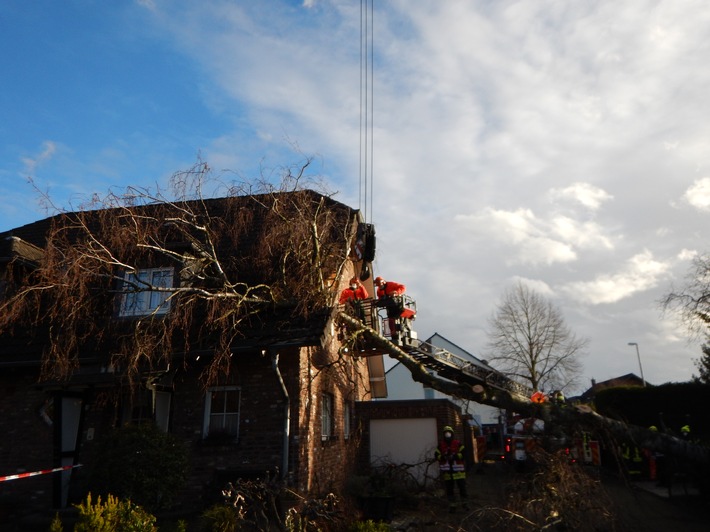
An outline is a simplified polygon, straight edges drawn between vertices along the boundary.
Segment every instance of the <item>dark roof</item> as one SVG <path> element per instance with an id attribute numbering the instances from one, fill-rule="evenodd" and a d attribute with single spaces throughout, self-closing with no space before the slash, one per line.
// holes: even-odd
<path id="1" fill-rule="evenodd" d="M 40 248 L 16 236 L 6 235 L 0 241 L 0 263 L 9 262 L 16 259 L 31 264 L 36 264 L 42 258 L 43 252 Z"/>
<path id="2" fill-rule="evenodd" d="M 599 382 L 592 380 L 592 386 L 583 393 L 579 398 L 585 401 L 592 399 L 599 391 L 609 388 L 629 386 L 643 386 L 643 380 L 632 372 L 618 377 Z"/>
<path id="3" fill-rule="evenodd" d="M 175 205 L 190 207 L 204 207 L 204 211 L 211 217 L 221 217 L 228 213 L 231 207 L 232 214 L 241 209 L 257 210 L 261 206 L 295 194 L 302 194 L 310 196 L 314 202 L 323 200 L 328 209 L 341 213 L 348 219 L 357 211 L 338 201 L 311 190 L 304 190 L 295 192 L 282 192 L 271 194 L 262 194 L 203 199 L 175 202 Z M 46 237 L 53 225 L 80 213 L 91 217 L 92 213 L 96 215 L 94 219 L 99 220 L 99 213 L 124 212 L 123 208 L 111 208 L 82 211 L 75 211 L 57 214 L 19 227 L 0 232 L 0 242 L 5 241 L 8 237 L 21 240 L 42 249 L 46 242 Z M 166 203 L 153 203 L 130 208 L 134 212 L 156 212 L 165 207 Z M 0 257 L 4 256 L 2 244 L 0 244 Z M 253 230 L 258 229 L 258 225 L 254 223 Z"/>

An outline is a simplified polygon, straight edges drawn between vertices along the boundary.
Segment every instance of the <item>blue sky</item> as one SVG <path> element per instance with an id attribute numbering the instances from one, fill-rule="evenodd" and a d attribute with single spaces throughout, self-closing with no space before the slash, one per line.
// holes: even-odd
<path id="1" fill-rule="evenodd" d="M 486 323 L 506 287 L 521 279 L 558 304 L 573 331 L 590 339 L 584 383 L 639 371 L 633 341 L 639 344 L 646 380 L 656 383 L 689 379 L 701 341 L 689 340 L 673 317 L 661 315 L 657 300 L 687 273 L 691 258 L 708 250 L 707 226 L 710 213 L 710 68 L 710 12 L 700 0 L 599 2 L 434 0 L 376 2 L 372 219 L 378 234 L 376 273 L 403 283 L 418 302 L 417 329 L 421 338 L 436 332 L 473 353 L 485 356 Z M 62 208 L 78 204 L 84 196 L 113 187 L 165 185 L 171 173 L 190 167 L 199 155 L 217 171 L 227 169 L 246 178 L 313 156 L 315 171 L 327 180 L 343 202 L 358 207 L 360 67 L 360 4 L 343 0 L 188 1 L 8 0 L 0 3 L 0 73 L 0 231 L 45 217 L 28 176 Z"/>

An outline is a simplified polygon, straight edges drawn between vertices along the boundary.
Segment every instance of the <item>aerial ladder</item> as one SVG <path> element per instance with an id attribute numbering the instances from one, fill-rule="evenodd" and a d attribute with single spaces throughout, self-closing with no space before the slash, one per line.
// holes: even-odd
<path id="1" fill-rule="evenodd" d="M 489 389 L 500 390 L 528 397 L 532 394 L 532 390 L 512 380 L 490 367 L 461 357 L 433 344 L 419 340 L 411 325 L 416 316 L 416 301 L 405 293 L 397 296 L 401 311 L 398 317 L 393 318 L 381 301 L 375 299 L 357 300 L 344 305 L 343 310 L 361 320 L 364 324 L 380 333 L 428 370 L 447 380 L 470 385 L 481 385 Z M 366 346 L 360 346 L 359 356 L 381 355 L 382 351 Z"/>

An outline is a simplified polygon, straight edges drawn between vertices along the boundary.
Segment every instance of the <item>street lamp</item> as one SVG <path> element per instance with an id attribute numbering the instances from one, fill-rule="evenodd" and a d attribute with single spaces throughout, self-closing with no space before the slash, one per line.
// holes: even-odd
<path id="1" fill-rule="evenodd" d="M 644 387 L 646 386 L 646 382 L 644 376 L 640 356 L 638 343 L 634 342 L 629 342 L 628 345 L 631 346 L 635 346 L 640 370 L 642 381 Z"/>

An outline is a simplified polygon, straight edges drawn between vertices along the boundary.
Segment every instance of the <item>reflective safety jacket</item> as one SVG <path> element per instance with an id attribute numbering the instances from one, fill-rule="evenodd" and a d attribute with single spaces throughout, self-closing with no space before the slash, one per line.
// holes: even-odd
<path id="1" fill-rule="evenodd" d="M 449 442 L 441 440 L 435 452 L 435 456 L 439 464 L 440 472 L 445 480 L 458 479 L 465 478 L 465 466 L 463 454 L 464 447 L 462 443 L 455 439 L 453 439 Z"/>
<path id="2" fill-rule="evenodd" d="M 370 296 L 366 289 L 363 285 L 359 285 L 355 290 L 349 287 L 343 290 L 340 296 L 339 301 L 340 304 L 343 304 L 350 300 L 354 299 L 357 300 L 362 299 L 366 299 Z"/>
<path id="3" fill-rule="evenodd" d="M 390 281 L 386 281 L 385 283 L 377 288 L 377 294 L 378 298 L 382 298 L 389 297 L 396 295 L 401 295 L 405 293 L 406 289 L 405 285 Z"/>

